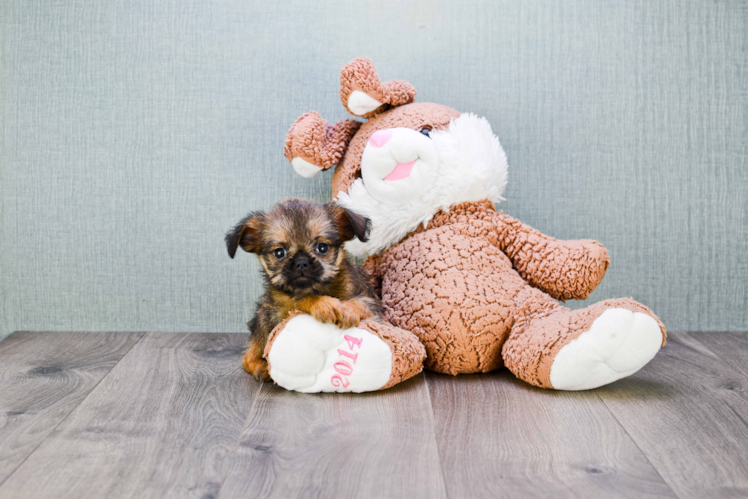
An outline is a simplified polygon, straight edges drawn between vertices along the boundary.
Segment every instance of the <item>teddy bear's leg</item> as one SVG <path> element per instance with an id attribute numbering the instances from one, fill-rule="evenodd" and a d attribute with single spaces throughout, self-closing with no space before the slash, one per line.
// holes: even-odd
<path id="1" fill-rule="evenodd" d="M 321 323 L 307 314 L 297 314 L 274 329 L 269 338 L 264 355 L 268 361 L 270 377 L 278 384 L 286 389 L 301 392 L 364 392 L 386 389 L 421 372 L 426 354 L 425 349 L 415 335 L 386 323 L 371 319 L 363 321 L 356 327 L 343 330 L 332 324 Z"/>
<path id="2" fill-rule="evenodd" d="M 509 337 L 502 348 L 502 356 L 507 367 L 522 380 L 540 387 L 564 390 L 585 390 L 602 386 L 633 374 L 649 362 L 664 344 L 666 335 L 664 325 L 648 308 L 630 299 L 615 299 L 603 301 L 579 310 L 571 310 L 562 306 L 546 295 L 537 291 L 520 307 Z"/>

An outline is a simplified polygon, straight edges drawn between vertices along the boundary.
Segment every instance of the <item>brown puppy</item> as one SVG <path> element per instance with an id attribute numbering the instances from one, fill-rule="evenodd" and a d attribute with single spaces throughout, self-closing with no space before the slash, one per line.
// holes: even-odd
<path id="1" fill-rule="evenodd" d="M 243 359 L 244 368 L 258 380 L 265 381 L 270 380 L 267 363 L 263 358 L 266 342 L 271 331 L 294 311 L 308 313 L 320 322 L 333 323 L 342 328 L 356 326 L 361 320 L 380 315 L 381 309 L 379 300 L 362 271 L 348 260 L 342 247 L 343 243 L 355 237 L 362 241 L 367 241 L 370 220 L 330 202 L 321 206 L 299 199 L 291 199 L 280 203 L 269 213 L 257 212 L 251 214 L 237 224 L 225 237 L 229 254 L 233 259 L 239 245 L 246 251 L 257 255 L 263 268 L 266 291 L 258 303 L 256 315 L 248 324 L 251 334 L 250 343 Z"/>

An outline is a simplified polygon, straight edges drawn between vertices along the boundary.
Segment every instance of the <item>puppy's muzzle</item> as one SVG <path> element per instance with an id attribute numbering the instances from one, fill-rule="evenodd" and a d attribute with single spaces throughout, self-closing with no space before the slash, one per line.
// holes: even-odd
<path id="1" fill-rule="evenodd" d="M 298 272 L 302 272 L 306 270 L 310 267 L 310 262 L 307 256 L 302 255 L 298 255 L 294 258 L 293 263 L 295 268 Z"/>

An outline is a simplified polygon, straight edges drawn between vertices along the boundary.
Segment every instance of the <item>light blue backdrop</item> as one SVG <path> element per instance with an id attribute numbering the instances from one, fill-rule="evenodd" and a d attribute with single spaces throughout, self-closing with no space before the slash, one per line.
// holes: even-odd
<path id="1" fill-rule="evenodd" d="M 296 176 L 282 154 L 285 132 L 300 114 L 314 108 L 331 121 L 347 116 L 338 99 L 338 71 L 359 54 L 373 58 L 383 79 L 402 78 L 415 85 L 420 99 L 486 115 L 501 138 L 510 160 L 510 179 L 503 210 L 556 238 L 599 238 L 610 251 L 613 264 L 593 300 L 629 295 L 652 307 L 672 330 L 748 330 L 748 217 L 747 112 L 748 10 L 744 1 L 563 1 L 266 2 L 222 1 L 64 2 L 0 1 L 0 294 L 0 337 L 17 330 L 243 331 L 260 288 L 257 263 L 249 254 L 230 261 L 222 236 L 243 214 L 288 196 L 328 199 L 330 174 L 307 180 Z"/>

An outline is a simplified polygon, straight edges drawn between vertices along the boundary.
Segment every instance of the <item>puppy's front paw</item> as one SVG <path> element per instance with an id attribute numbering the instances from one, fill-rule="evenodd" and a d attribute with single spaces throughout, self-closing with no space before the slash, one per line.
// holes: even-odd
<path id="1" fill-rule="evenodd" d="M 267 382 L 271 380 L 269 373 L 267 361 L 261 358 L 258 360 L 250 350 L 243 356 L 243 366 L 247 372 L 254 376 L 255 379 L 260 382 Z"/>
<path id="2" fill-rule="evenodd" d="M 341 321 L 340 312 L 343 303 L 338 299 L 333 297 L 324 296 L 319 298 L 309 312 L 316 320 L 322 323 L 327 323 L 339 325 Z"/>
<path id="3" fill-rule="evenodd" d="M 370 310 L 363 302 L 357 300 L 351 300 L 353 301 L 342 302 L 338 313 L 339 321 L 336 323 L 340 328 L 345 329 L 351 328 L 357 326 L 362 321 L 373 316 Z"/>

